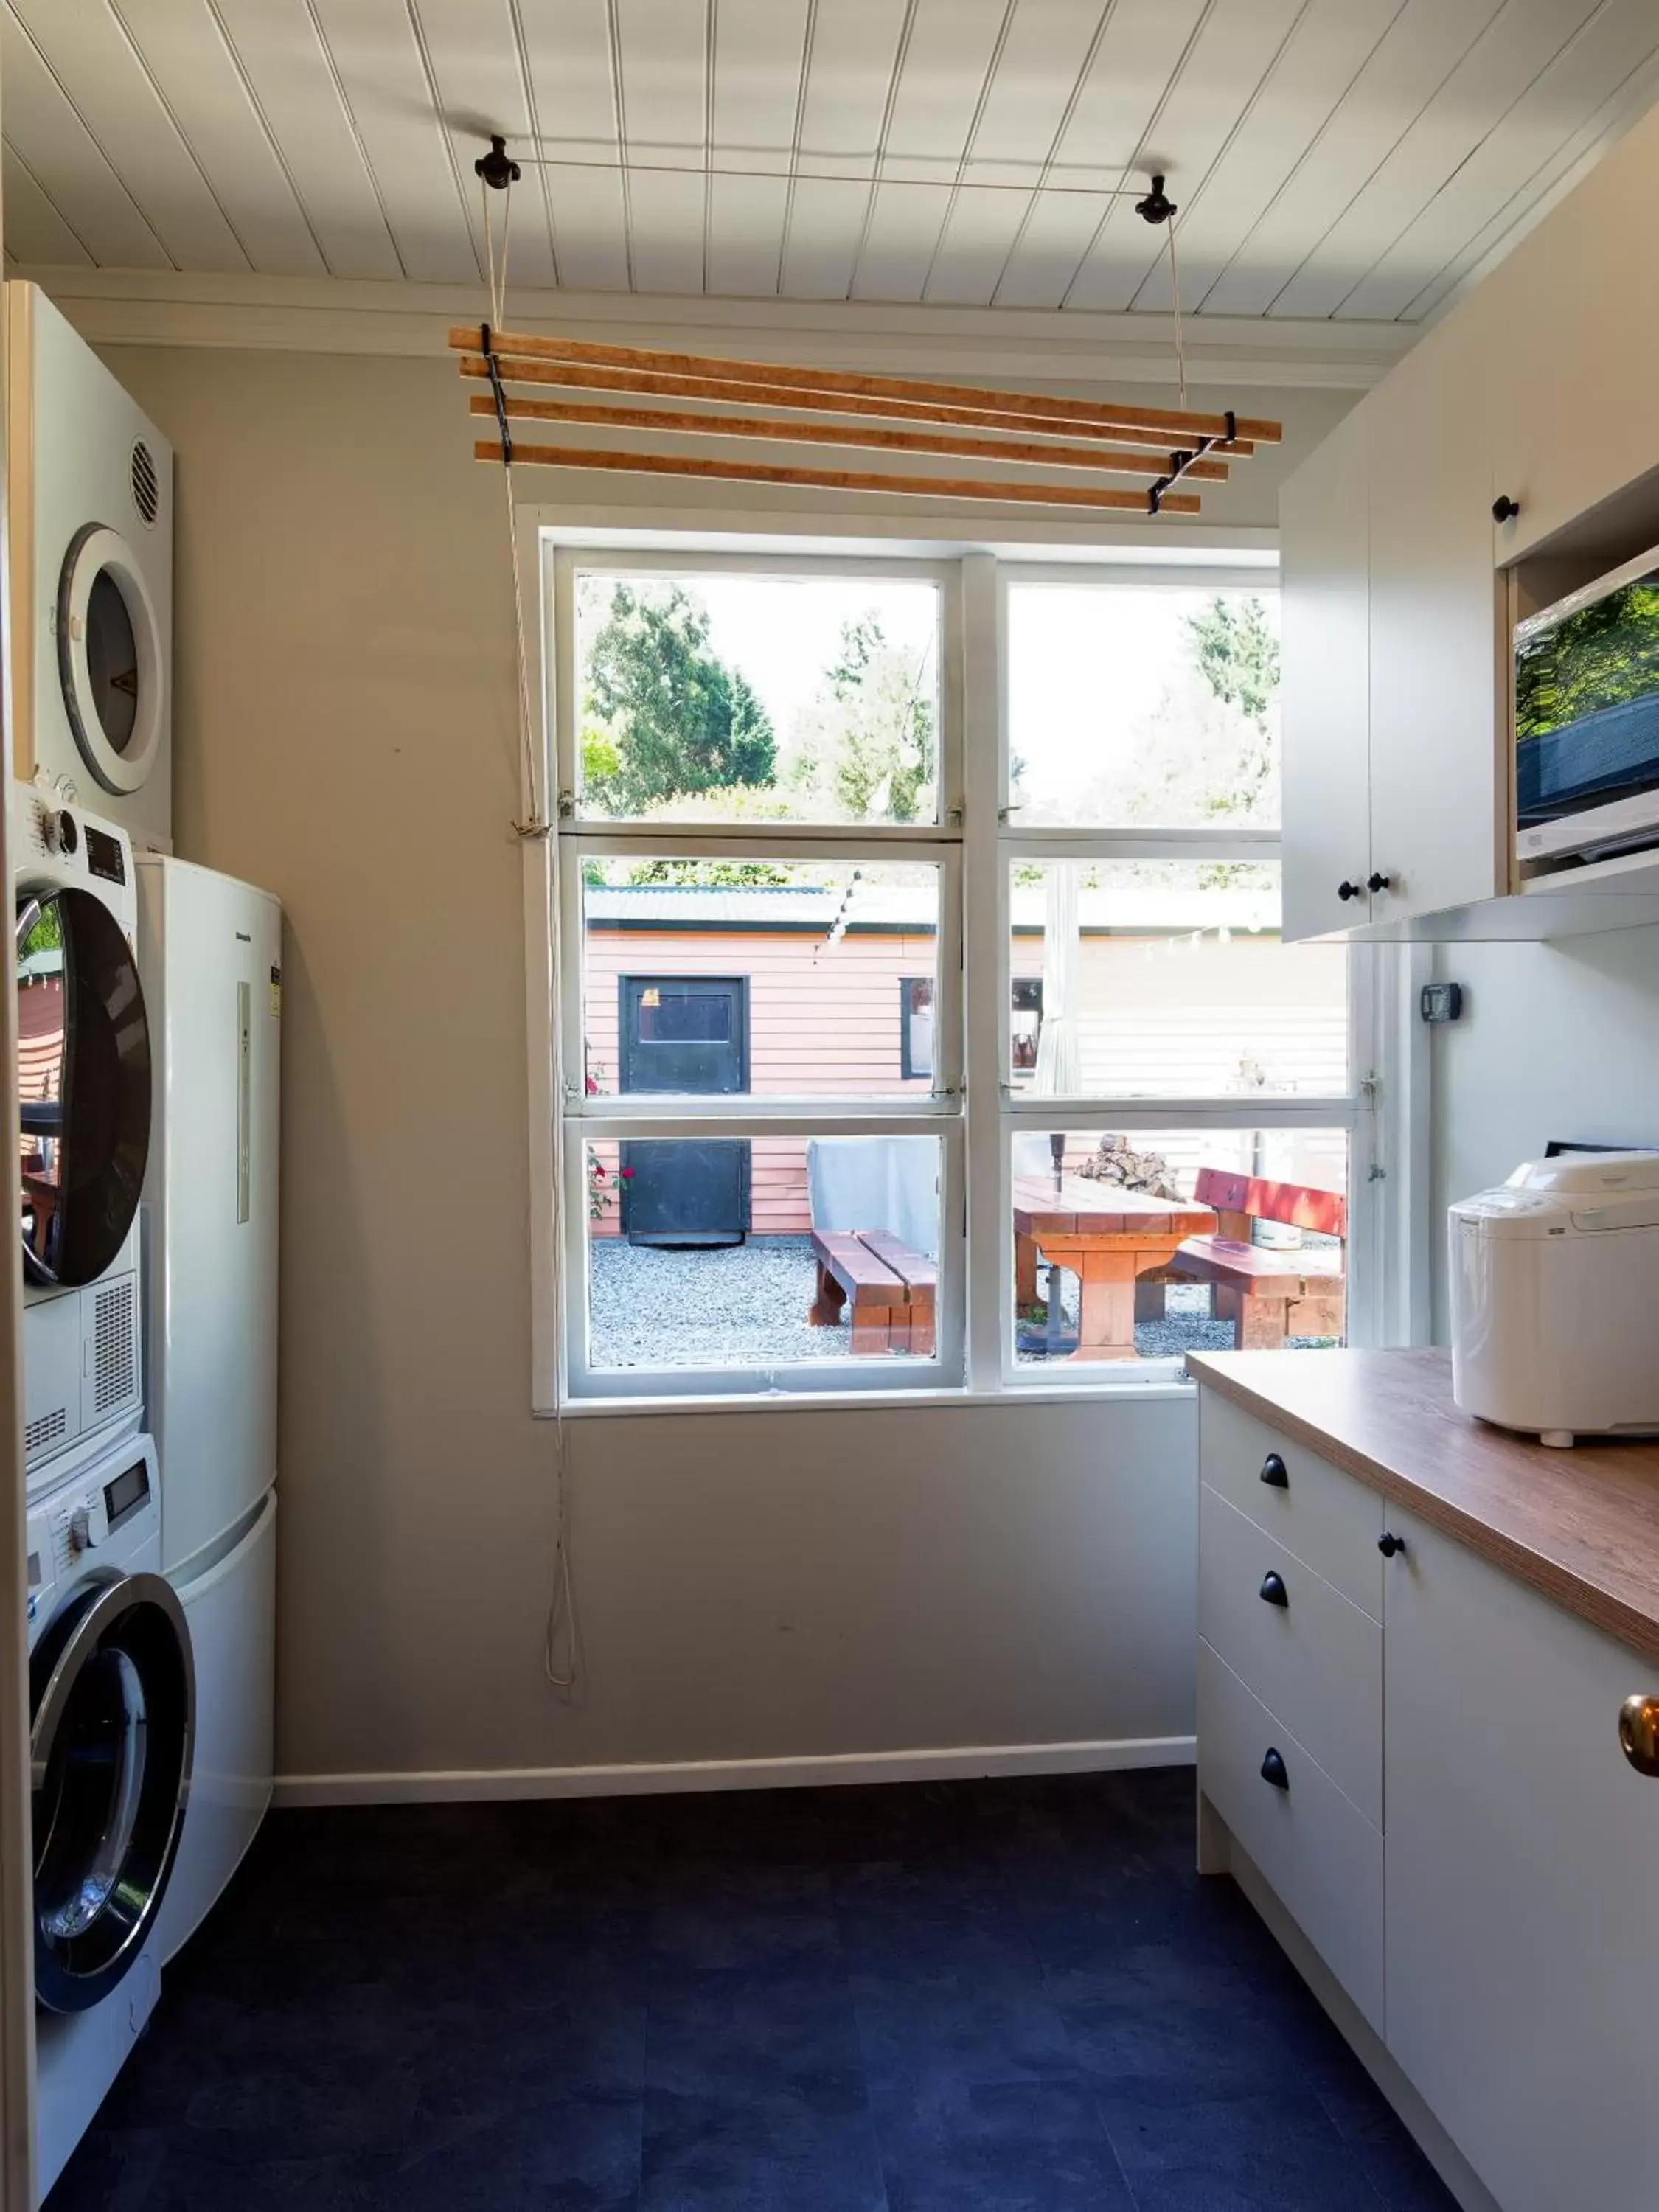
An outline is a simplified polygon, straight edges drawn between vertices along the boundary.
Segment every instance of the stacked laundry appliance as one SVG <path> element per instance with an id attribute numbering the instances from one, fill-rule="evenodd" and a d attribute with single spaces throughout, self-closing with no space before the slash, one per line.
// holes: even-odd
<path id="1" fill-rule="evenodd" d="M 161 1965 L 200 1923 L 254 1833 L 270 1792 L 274 1589 L 277 1080 L 281 916 L 273 898 L 170 857 L 172 449 L 35 287 L 7 285 L 15 713 L 9 814 L 16 921 L 37 2038 L 37 2185 L 44 2195 L 77 2142 L 157 2000 Z"/>

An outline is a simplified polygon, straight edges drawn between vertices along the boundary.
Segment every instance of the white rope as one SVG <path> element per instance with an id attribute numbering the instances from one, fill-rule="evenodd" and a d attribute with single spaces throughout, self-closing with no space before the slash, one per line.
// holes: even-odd
<path id="1" fill-rule="evenodd" d="M 561 1695 L 574 1692 L 580 1671 L 580 1638 L 571 1568 L 563 1397 L 561 1391 L 555 1404 L 551 1429 L 555 1511 L 553 1582 L 544 1633 L 543 1662 L 546 1680 Z M 502 473 L 512 578 L 520 757 L 529 814 L 512 825 L 521 839 L 549 840 L 550 827 L 538 782 L 534 732 L 534 711 L 524 613 L 523 581 L 511 462 L 504 437 Z M 485 182 L 483 191 L 488 284 L 492 334 L 501 329 L 505 320 L 512 186 L 506 185 L 499 250 L 494 234 L 491 187 Z M 551 1181 L 551 1240 L 554 1256 L 556 1325 L 562 1343 L 564 1320 L 562 1176 L 557 1163 Z M 558 921 L 556 860 L 553 863 L 550 943 L 550 995 L 555 1009 L 562 1006 L 562 951 Z"/>
<path id="2" fill-rule="evenodd" d="M 1180 405 L 1184 410 L 1187 399 L 1187 382 L 1176 242 L 1176 218 L 1172 213 L 1166 226 L 1172 290 L 1175 349 L 1176 359 Z"/>

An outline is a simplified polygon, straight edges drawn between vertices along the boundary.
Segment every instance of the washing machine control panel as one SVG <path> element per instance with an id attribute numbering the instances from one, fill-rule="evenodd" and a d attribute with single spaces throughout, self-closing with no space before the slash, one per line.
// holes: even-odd
<path id="1" fill-rule="evenodd" d="M 160 1503 L 153 1445 L 148 1437 L 139 1437 L 100 1458 L 96 1464 L 48 1495 L 27 1516 L 27 1546 L 32 1562 L 31 1583 L 37 1580 L 33 1561 L 39 1560 L 39 1583 L 58 1583 L 93 1565 L 118 1566 L 160 1532 Z"/>

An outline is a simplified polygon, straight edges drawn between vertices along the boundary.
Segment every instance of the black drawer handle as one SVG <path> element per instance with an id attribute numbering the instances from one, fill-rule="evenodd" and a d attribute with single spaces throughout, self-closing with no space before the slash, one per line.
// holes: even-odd
<path id="1" fill-rule="evenodd" d="M 1260 1473 L 1260 1481 L 1266 1486 L 1283 1489 L 1289 1489 L 1288 1473 L 1282 1457 L 1276 1453 L 1269 1453 L 1264 1460 Z"/>
<path id="2" fill-rule="evenodd" d="M 1288 1594 L 1283 1577 L 1275 1571 L 1269 1571 L 1264 1577 L 1260 1588 L 1259 1595 L 1265 1603 L 1282 1608 L 1288 1607 Z"/>
<path id="3" fill-rule="evenodd" d="M 1385 1559 L 1390 1559 L 1407 1551 L 1407 1543 L 1405 1539 L 1390 1532 L 1385 1532 L 1379 1537 L 1377 1547 Z"/>
<path id="4" fill-rule="evenodd" d="M 1288 1791 L 1290 1785 L 1288 1772 L 1282 1755 L 1277 1748 L 1270 1747 L 1264 1755 L 1260 1771 L 1262 1779 L 1278 1790 Z"/>
<path id="5" fill-rule="evenodd" d="M 1337 886 L 1337 896 L 1344 903 L 1362 895 L 1362 885 L 1346 879 Z"/>
<path id="6" fill-rule="evenodd" d="M 1367 879 L 1367 887 L 1374 895 L 1391 888 L 1391 878 L 1389 875 L 1375 871 Z"/>

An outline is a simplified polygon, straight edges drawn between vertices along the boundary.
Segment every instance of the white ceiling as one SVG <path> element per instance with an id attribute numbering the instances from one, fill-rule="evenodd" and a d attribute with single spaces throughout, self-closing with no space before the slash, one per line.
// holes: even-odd
<path id="1" fill-rule="evenodd" d="M 1659 0 L 0 0 L 7 255 L 16 264 L 454 283 L 477 278 L 483 253 L 479 189 L 471 167 L 489 127 L 551 157 L 513 196 L 514 285 L 1165 313 L 1170 295 L 1162 241 L 1113 191 L 1162 167 L 1182 210 L 1177 237 L 1182 307 L 1204 315 L 1420 321 L 1659 91 Z"/>

